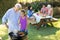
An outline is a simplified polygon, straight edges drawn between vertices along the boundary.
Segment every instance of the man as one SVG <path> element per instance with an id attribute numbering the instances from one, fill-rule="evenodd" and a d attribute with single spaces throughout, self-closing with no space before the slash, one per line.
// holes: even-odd
<path id="1" fill-rule="evenodd" d="M 48 10 L 46 6 L 45 5 L 44 3 L 41 9 L 42 16 L 46 17 L 48 14 Z M 41 25 L 44 26 L 46 27 L 46 24 Z M 46 18 L 44 21 L 46 22 Z"/>
<path id="2" fill-rule="evenodd" d="M 47 7 L 43 4 L 43 7 L 41 9 L 41 13 L 44 15 L 42 16 L 46 16 L 48 12 L 48 11 Z"/>
<path id="3" fill-rule="evenodd" d="M 7 11 L 3 17 L 2 18 L 2 23 L 5 24 L 8 22 L 8 27 L 7 25 L 8 31 L 8 33 L 13 32 L 13 33 L 17 33 L 17 31 L 19 31 L 18 19 L 19 19 L 20 14 L 19 9 L 21 8 L 21 4 L 17 3 L 18 4 L 14 4 L 16 5 L 12 8 L 7 10 Z"/>

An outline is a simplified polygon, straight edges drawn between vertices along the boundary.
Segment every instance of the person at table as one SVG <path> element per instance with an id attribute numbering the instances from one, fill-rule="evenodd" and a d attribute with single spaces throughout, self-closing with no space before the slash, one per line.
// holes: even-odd
<path id="1" fill-rule="evenodd" d="M 28 9 L 27 14 L 28 18 L 31 18 L 34 12 L 33 13 L 32 6 L 28 6 Z"/>
<path id="2" fill-rule="evenodd" d="M 40 11 L 43 15 L 44 16 L 46 16 L 48 12 L 48 11 L 47 7 L 43 4 L 43 5 Z"/>
<path id="3" fill-rule="evenodd" d="M 48 10 L 45 4 L 43 4 L 43 5 L 40 12 L 41 12 L 43 17 L 46 17 L 48 14 Z M 44 26 L 46 27 L 46 24 L 41 25 Z M 47 19 L 43 20 L 46 21 L 46 20 Z"/>
<path id="4" fill-rule="evenodd" d="M 51 19 L 53 16 L 53 10 L 50 4 L 47 5 L 48 11 L 48 15 Z"/>

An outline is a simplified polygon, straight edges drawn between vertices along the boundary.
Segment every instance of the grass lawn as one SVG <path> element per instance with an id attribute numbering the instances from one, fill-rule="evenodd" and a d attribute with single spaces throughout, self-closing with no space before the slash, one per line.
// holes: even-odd
<path id="1" fill-rule="evenodd" d="M 40 29 L 38 30 L 36 30 L 36 26 L 29 25 L 28 30 L 29 30 L 28 39 L 29 40 L 60 40 L 60 18 L 58 22 L 54 22 L 53 25 L 54 23 L 54 27 L 51 27 L 49 26 L 45 28 L 46 27 L 40 27 Z M 1 36 L 3 40 L 8 40 L 8 35 L 6 34 L 8 34 L 7 29 L 7 28 L 1 25 L 0 26 L 0 38 Z M 0 22 L 1 24 L 1 19 Z"/>

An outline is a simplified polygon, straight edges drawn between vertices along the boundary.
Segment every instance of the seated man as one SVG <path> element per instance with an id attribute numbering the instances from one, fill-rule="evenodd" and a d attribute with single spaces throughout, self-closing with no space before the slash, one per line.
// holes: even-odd
<path id="1" fill-rule="evenodd" d="M 40 12 L 42 13 L 43 17 L 46 17 L 48 14 L 48 9 L 44 3 L 43 5 Z M 44 26 L 46 27 L 46 24 L 41 25 Z M 43 20 L 46 22 L 46 19 Z"/>
<path id="2" fill-rule="evenodd" d="M 48 12 L 48 11 L 47 7 L 43 4 L 43 5 L 40 12 L 44 15 L 42 16 L 47 16 Z"/>

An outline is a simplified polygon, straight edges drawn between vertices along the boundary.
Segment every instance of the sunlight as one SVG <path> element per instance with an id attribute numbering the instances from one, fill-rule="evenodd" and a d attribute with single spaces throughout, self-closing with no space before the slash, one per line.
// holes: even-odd
<path id="1" fill-rule="evenodd" d="M 0 27 L 0 36 L 2 36 L 6 35 L 7 30 L 6 26 L 1 24 Z"/>
<path id="2" fill-rule="evenodd" d="M 19 2 L 26 2 L 27 3 L 28 2 L 29 3 L 37 1 L 42 1 L 40 0 L 16 0 Z"/>
<path id="3" fill-rule="evenodd" d="M 6 26 L 2 24 L 0 24 L 0 31 L 2 31 L 7 30 Z"/>
<path id="4" fill-rule="evenodd" d="M 60 30 L 56 32 L 56 35 L 60 36 Z"/>
<path id="5" fill-rule="evenodd" d="M 58 22 L 52 24 L 54 24 L 54 27 L 59 28 L 60 28 L 60 23 Z"/>
<path id="6" fill-rule="evenodd" d="M 44 38 L 48 38 L 48 36 L 44 36 Z"/>
<path id="7" fill-rule="evenodd" d="M 0 31 L 0 35 L 4 35 L 3 36 L 7 33 L 6 32 Z"/>
<path id="8" fill-rule="evenodd" d="M 55 40 L 55 35 L 47 35 L 49 36 L 45 36 L 42 38 L 48 39 Z"/>
<path id="9" fill-rule="evenodd" d="M 55 35 L 50 35 L 49 37 L 50 39 L 55 40 Z"/>
<path id="10" fill-rule="evenodd" d="M 41 38 L 41 35 L 38 35 L 38 38 Z"/>

